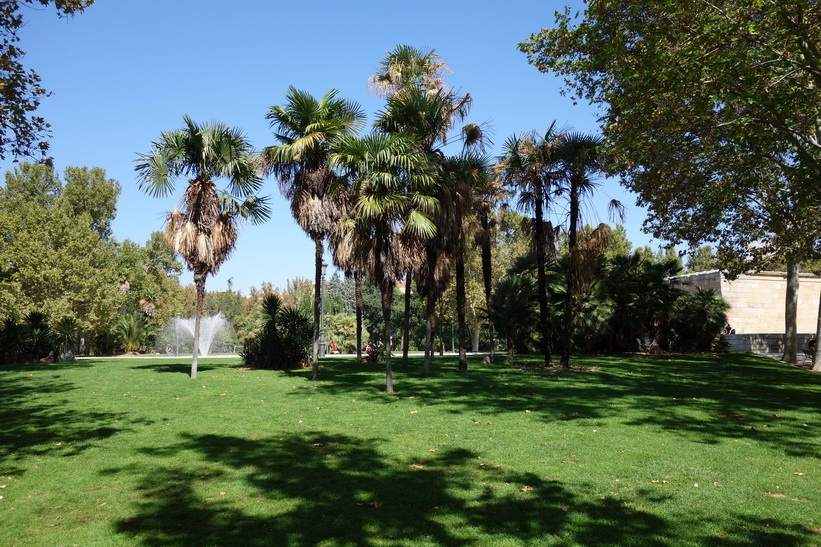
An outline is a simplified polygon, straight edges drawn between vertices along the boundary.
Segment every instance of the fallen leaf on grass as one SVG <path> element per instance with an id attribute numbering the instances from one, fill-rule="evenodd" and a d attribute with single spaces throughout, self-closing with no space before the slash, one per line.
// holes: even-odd
<path id="1" fill-rule="evenodd" d="M 436 449 L 429 449 L 428 452 L 436 452 Z"/>
<path id="2" fill-rule="evenodd" d="M 786 497 L 786 495 L 782 493 L 778 493 L 766 492 L 764 494 L 771 497 L 777 498 L 781 498 Z"/>
<path id="3" fill-rule="evenodd" d="M 315 447 L 323 447 L 324 445 L 323 443 L 319 442 L 317 443 L 313 443 L 312 446 Z"/>
<path id="4" fill-rule="evenodd" d="M 221 496 L 227 495 L 226 494 L 226 492 L 222 491 L 218 494 Z"/>
<path id="5" fill-rule="evenodd" d="M 412 410 L 414 411 L 410 411 L 410 414 L 418 414 L 418 410 Z"/>
<path id="6" fill-rule="evenodd" d="M 424 469 L 425 466 L 424 465 L 416 464 L 410 464 L 410 466 L 409 467 L 417 469 Z"/>
<path id="7" fill-rule="evenodd" d="M 794 474 L 795 475 L 802 476 L 805 474 L 801 472 L 796 472 L 792 474 Z"/>
<path id="8" fill-rule="evenodd" d="M 525 492 L 533 490 L 533 487 L 531 486 L 527 486 L 527 485 L 519 489 L 524 492 Z"/>

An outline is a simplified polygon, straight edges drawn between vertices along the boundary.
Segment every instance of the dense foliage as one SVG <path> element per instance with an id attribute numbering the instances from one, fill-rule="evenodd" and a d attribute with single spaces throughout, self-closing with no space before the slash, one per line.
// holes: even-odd
<path id="1" fill-rule="evenodd" d="M 313 336 L 312 322 L 298 309 L 282 306 L 282 300 L 276 295 L 272 294 L 265 297 L 262 303 L 261 317 L 264 322 L 261 331 L 255 336 L 246 341 L 242 353 L 243 362 L 249 366 L 265 369 L 287 369 L 298 368 L 308 364 Z"/>

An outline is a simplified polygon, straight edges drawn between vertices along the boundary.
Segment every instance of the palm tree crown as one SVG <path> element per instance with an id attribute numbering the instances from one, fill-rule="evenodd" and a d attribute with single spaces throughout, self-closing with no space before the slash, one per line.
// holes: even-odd
<path id="1" fill-rule="evenodd" d="M 268 219 L 270 212 L 266 198 L 254 195 L 261 188 L 262 180 L 255 168 L 255 156 L 252 147 L 241 131 L 217 122 L 200 125 L 184 115 L 184 127 L 178 130 L 163 132 L 159 141 L 151 143 L 152 153 L 139 155 L 136 167 L 140 189 L 154 197 L 163 197 L 173 193 L 178 178 L 188 178 L 188 185 L 179 204 L 169 215 L 166 223 L 165 238 L 174 253 L 182 257 L 194 275 L 197 292 L 197 309 L 194 348 L 191 376 L 196 377 L 198 330 L 204 304 L 206 275 L 216 272 L 235 247 L 237 239 L 237 223 L 241 218 L 256 224 Z M 214 179 L 227 179 L 227 189 L 218 192 Z"/>

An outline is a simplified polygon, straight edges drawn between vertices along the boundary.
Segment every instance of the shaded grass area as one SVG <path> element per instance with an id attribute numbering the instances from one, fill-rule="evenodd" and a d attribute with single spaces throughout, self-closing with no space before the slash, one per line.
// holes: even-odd
<path id="1" fill-rule="evenodd" d="M 310 370 L 284 371 L 239 370 L 239 359 L 201 359 L 199 378 L 190 380 L 187 360 L 101 359 L 68 364 L 15 366 L 0 369 L 0 545 L 640 545 L 821 545 L 821 442 L 818 416 L 821 376 L 749 354 L 713 356 L 625 356 L 577 358 L 573 371 L 538 370 L 539 358 L 519 360 L 524 369 L 470 362 L 470 374 L 456 374 L 454 358 L 437 358 L 431 379 L 420 378 L 421 358 L 395 370 L 397 394 L 383 394 L 384 369 L 334 357 L 323 362 L 320 382 L 310 382 Z"/>

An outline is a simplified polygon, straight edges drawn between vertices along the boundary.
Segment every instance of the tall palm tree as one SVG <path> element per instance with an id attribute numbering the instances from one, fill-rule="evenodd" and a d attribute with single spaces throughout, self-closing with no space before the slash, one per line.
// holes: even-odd
<path id="1" fill-rule="evenodd" d="M 556 156 L 560 163 L 563 184 L 559 189 L 559 193 L 568 193 L 569 209 L 569 224 L 568 235 L 569 265 L 566 271 L 566 286 L 564 306 L 562 338 L 562 350 L 560 364 L 563 368 L 569 368 L 574 310 L 574 302 L 580 291 L 579 281 L 581 266 L 586 262 L 582 260 L 582 250 L 578 244 L 578 233 L 581 199 L 583 195 L 592 192 L 594 185 L 591 175 L 602 170 L 601 151 L 602 138 L 593 135 L 571 132 L 561 135 L 556 151 Z M 611 202 L 611 206 L 619 208 L 620 204 Z"/>
<path id="2" fill-rule="evenodd" d="M 290 86 L 284 106 L 272 106 L 266 116 L 279 144 L 264 148 L 262 160 L 266 173 L 278 176 L 283 195 L 290 200 L 292 213 L 298 224 L 313 240 L 315 245 L 314 330 L 312 353 L 313 380 L 318 380 L 319 332 L 320 328 L 321 276 L 325 239 L 336 224 L 345 214 L 346 198 L 343 192 L 329 192 L 336 176 L 328 164 L 333 140 L 341 136 L 356 134 L 364 127 L 365 115 L 358 103 L 338 98 L 338 91 L 332 89 L 320 99 Z"/>
<path id="3" fill-rule="evenodd" d="M 419 153 L 413 140 L 403 135 L 391 135 L 376 133 L 362 138 L 346 137 L 338 138 L 331 162 L 345 171 L 345 190 L 350 197 L 349 215 L 339 223 L 336 235 L 330 239 L 335 245 L 355 254 L 368 279 L 374 282 L 380 289 L 384 327 L 383 338 L 386 366 L 386 391 L 393 394 L 393 382 L 391 364 L 391 310 L 395 285 L 407 270 L 414 266 L 418 256 L 416 250 L 419 239 L 430 237 L 437 231 L 430 215 L 438 206 L 437 200 L 430 195 L 436 179 L 431 175 L 426 155 Z"/>
<path id="4" fill-rule="evenodd" d="M 266 198 L 257 197 L 255 193 L 261 188 L 262 180 L 255 168 L 255 157 L 252 146 L 241 131 L 217 122 L 200 125 L 184 115 L 184 127 L 173 131 L 163 132 L 159 141 L 151 142 L 152 153 L 139 155 L 136 167 L 140 189 L 154 197 L 165 197 L 173 192 L 177 178 L 188 178 L 188 185 L 179 205 L 168 215 L 165 231 L 165 240 L 174 253 L 182 257 L 194 275 L 197 297 L 191 377 L 197 377 L 198 347 L 201 317 L 204 309 L 206 276 L 215 274 L 235 247 L 237 240 L 237 222 L 244 219 L 256 224 L 267 220 L 270 214 Z M 214 179 L 226 178 L 229 184 L 226 190 L 218 191 Z"/>
<path id="5" fill-rule="evenodd" d="M 545 269 L 547 260 L 545 225 L 545 208 L 558 178 L 556 148 L 559 141 L 558 134 L 554 131 L 555 124 L 552 124 L 543 136 L 533 132 L 511 137 L 503 144 L 503 153 L 496 167 L 506 185 L 519 190 L 519 204 L 526 209 L 532 209 L 535 215 L 534 224 L 534 244 L 537 262 L 537 287 L 539 306 L 539 328 L 541 335 L 541 350 L 543 354 L 545 366 L 550 366 L 552 349 L 550 339 Z"/>
<path id="6" fill-rule="evenodd" d="M 399 46 L 387 55 L 371 81 L 377 91 L 388 99 L 385 109 L 379 113 L 375 125 L 377 130 L 390 134 L 407 134 L 413 137 L 420 152 L 426 155 L 430 164 L 435 167 L 438 181 L 437 195 L 441 205 L 435 225 L 449 230 L 439 230 L 435 236 L 424 241 L 420 250 L 421 261 L 418 270 L 414 273 L 420 293 L 426 301 L 426 349 L 423 375 L 428 377 L 433 345 L 432 333 L 435 322 L 435 304 L 447 287 L 452 269 L 457 260 L 456 254 L 460 240 L 464 235 L 461 230 L 462 218 L 466 212 L 460 200 L 453 201 L 447 196 L 459 193 L 446 187 L 452 182 L 446 174 L 448 159 L 443 149 L 453 137 L 451 133 L 457 123 L 466 118 L 472 101 L 469 94 L 459 95 L 446 84 L 443 76 L 449 69 L 434 50 L 423 51 L 409 46 Z M 463 149 L 481 148 L 488 139 L 481 127 L 475 124 L 468 124 L 454 138 L 462 141 Z M 464 360 L 459 370 L 467 370 Z"/>
<path id="7" fill-rule="evenodd" d="M 468 372 L 466 351 L 467 341 L 466 314 L 466 289 L 464 256 L 466 243 L 465 233 L 468 217 L 478 200 L 477 194 L 487 186 L 489 175 L 489 160 L 484 156 L 468 152 L 456 157 L 448 157 L 445 162 L 445 187 L 448 191 L 448 201 L 452 203 L 456 212 L 454 221 L 441 228 L 442 233 L 446 230 L 452 233 L 452 238 L 456 245 L 455 252 L 456 286 L 457 315 L 459 327 L 459 351 L 458 372 Z"/>

